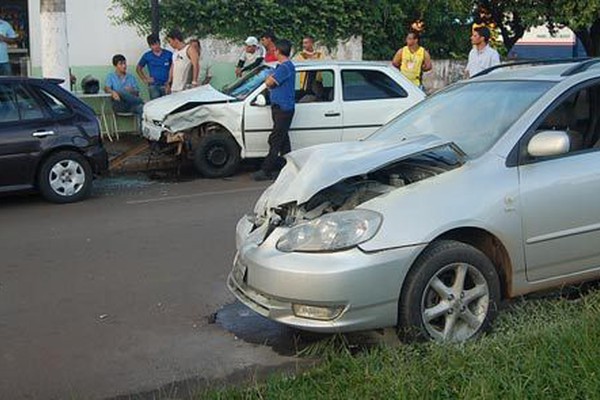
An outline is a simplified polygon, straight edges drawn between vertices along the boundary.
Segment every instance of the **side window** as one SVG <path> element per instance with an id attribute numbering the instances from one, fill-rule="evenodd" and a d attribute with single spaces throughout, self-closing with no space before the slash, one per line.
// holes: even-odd
<path id="1" fill-rule="evenodd" d="M 48 107 L 50 108 L 53 114 L 59 117 L 72 115 L 71 109 L 67 105 L 52 94 L 43 89 L 39 89 L 39 93 Z"/>
<path id="2" fill-rule="evenodd" d="M 548 130 L 562 131 L 566 132 L 570 140 L 570 149 L 569 153 L 596 148 L 600 148 L 600 131 L 598 121 L 598 114 L 599 108 L 598 97 L 600 85 L 582 89 L 571 95 L 553 108 L 552 110 L 536 128 L 536 132 Z"/>
<path id="3" fill-rule="evenodd" d="M 407 97 L 406 91 L 397 83 L 391 78 L 382 72 L 374 70 L 342 70 L 343 96 L 344 101 L 354 101 L 384 99 L 401 98 Z"/>
<path id="4" fill-rule="evenodd" d="M 4 84 L 0 84 L 0 123 L 13 122 L 19 120 L 19 114 L 15 100 L 14 92 L 11 86 Z"/>
<path id="5" fill-rule="evenodd" d="M 334 100 L 335 91 L 334 86 L 335 76 L 333 70 L 313 70 L 309 71 L 296 72 L 295 86 L 296 98 L 297 103 L 331 102 Z"/>
<path id="6" fill-rule="evenodd" d="M 40 106 L 30 94 L 21 86 L 17 86 L 15 89 L 15 95 L 21 119 L 22 120 L 29 120 L 40 119 L 44 117 L 43 111 Z"/>

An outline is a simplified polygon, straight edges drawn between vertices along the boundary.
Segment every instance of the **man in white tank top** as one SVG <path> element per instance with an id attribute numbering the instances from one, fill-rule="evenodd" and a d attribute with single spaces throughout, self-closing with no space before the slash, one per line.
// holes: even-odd
<path id="1" fill-rule="evenodd" d="M 172 30 L 167 36 L 168 44 L 174 49 L 173 56 L 173 61 L 170 72 L 170 92 L 178 92 L 184 90 L 189 83 L 193 87 L 198 86 L 198 77 L 200 69 L 199 60 L 199 54 L 196 48 L 185 43 L 182 34 L 179 30 Z"/>

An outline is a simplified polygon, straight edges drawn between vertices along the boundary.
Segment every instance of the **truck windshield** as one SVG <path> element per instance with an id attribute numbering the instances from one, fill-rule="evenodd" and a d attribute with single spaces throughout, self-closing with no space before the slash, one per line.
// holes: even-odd
<path id="1" fill-rule="evenodd" d="M 264 82 L 266 78 L 271 72 L 272 68 L 268 66 L 259 66 L 246 75 L 225 86 L 221 91 L 225 94 L 236 98 L 239 100 L 243 100 L 253 92 Z"/>

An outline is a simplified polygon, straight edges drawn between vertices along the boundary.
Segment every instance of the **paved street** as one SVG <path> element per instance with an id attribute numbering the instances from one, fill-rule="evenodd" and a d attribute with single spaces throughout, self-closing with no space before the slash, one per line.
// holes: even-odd
<path id="1" fill-rule="evenodd" d="M 211 323 L 211 314 L 234 301 L 224 286 L 234 252 L 234 230 L 237 219 L 250 208 L 266 185 L 252 182 L 246 174 L 227 180 L 191 180 L 183 183 L 154 181 L 143 177 L 111 179 L 100 182 L 92 198 L 82 203 L 60 206 L 49 204 L 36 196 L 0 198 L 0 383 L 0 398 L 100 398 L 155 389 L 164 384 L 193 377 L 204 379 L 222 379 L 245 368 L 280 365 L 292 359 L 275 353 L 270 347 L 245 342 L 226 330 L 221 323 Z"/>

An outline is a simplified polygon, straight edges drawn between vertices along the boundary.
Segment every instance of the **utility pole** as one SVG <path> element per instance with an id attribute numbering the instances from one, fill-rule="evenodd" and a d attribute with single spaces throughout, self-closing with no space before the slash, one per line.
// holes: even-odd
<path id="1" fill-rule="evenodd" d="M 159 4 L 159 0 L 150 0 L 151 4 L 151 25 L 152 33 L 158 35 L 160 32 L 160 19 Z"/>
<path id="2" fill-rule="evenodd" d="M 43 77 L 48 78 L 58 78 L 64 80 L 62 86 L 69 91 L 70 87 L 70 81 L 66 11 L 66 0 L 40 0 L 41 22 L 41 38 L 42 72 Z"/>

